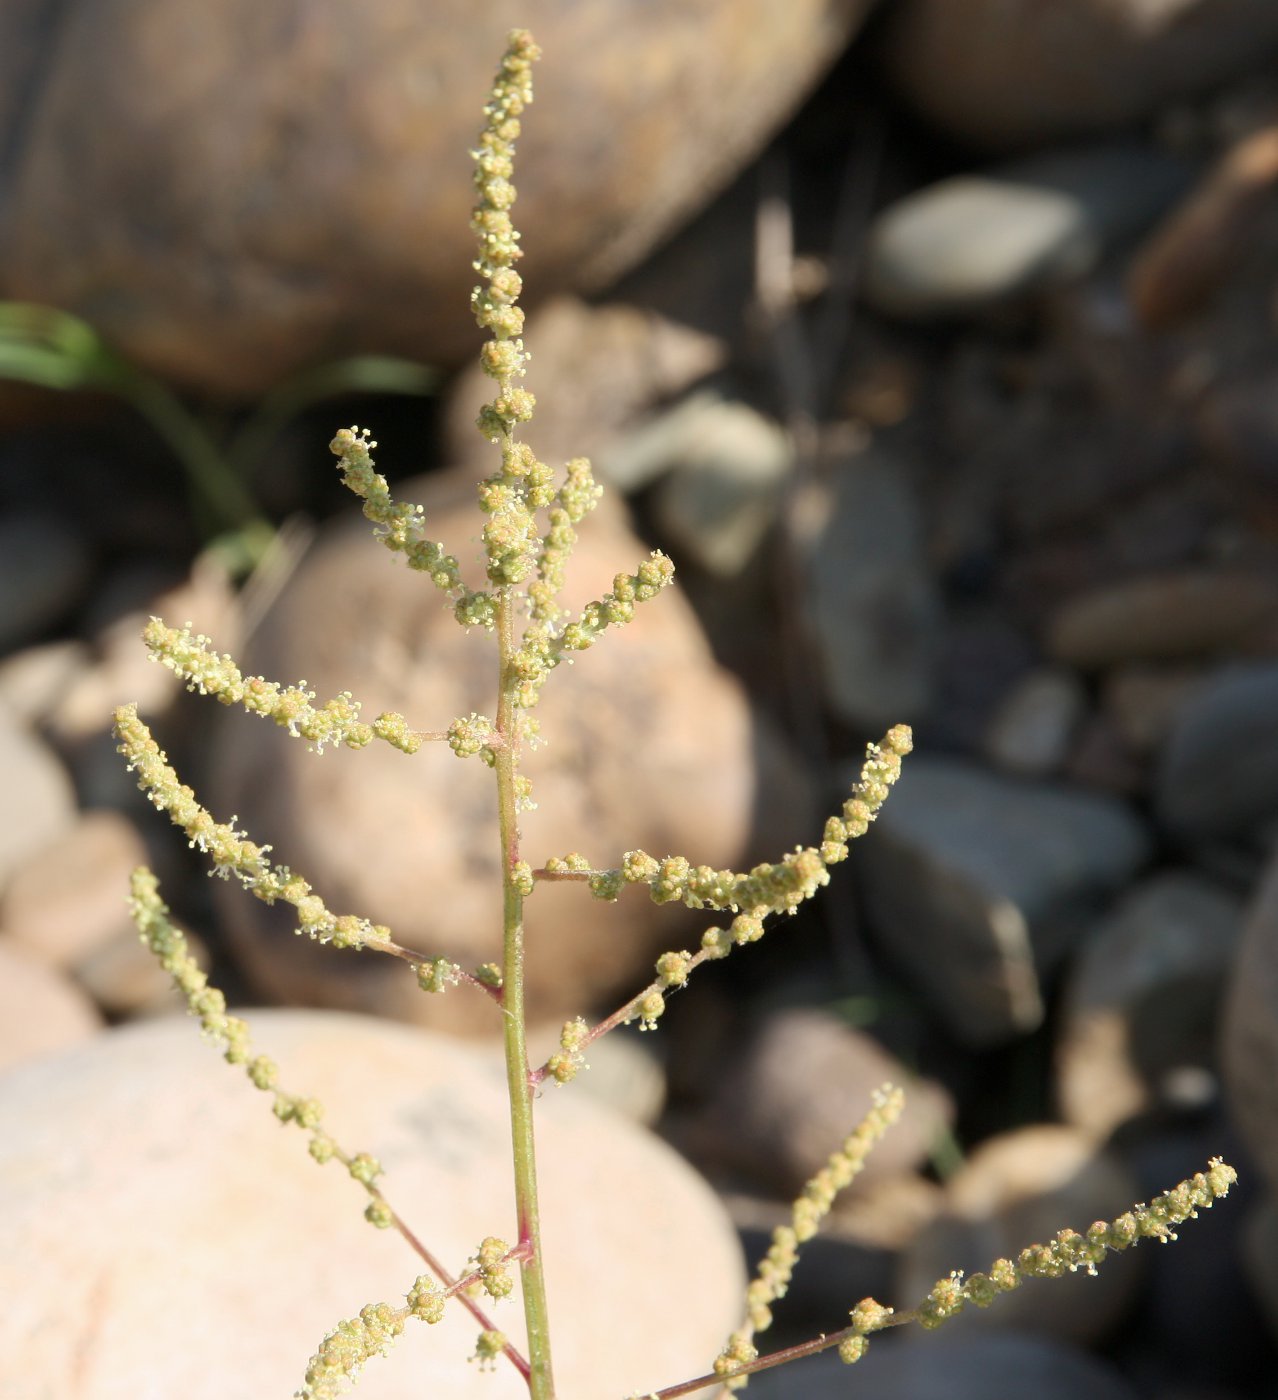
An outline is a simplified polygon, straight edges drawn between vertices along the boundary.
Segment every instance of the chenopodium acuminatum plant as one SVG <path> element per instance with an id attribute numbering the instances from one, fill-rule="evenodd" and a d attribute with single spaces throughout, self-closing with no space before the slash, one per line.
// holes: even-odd
<path id="1" fill-rule="evenodd" d="M 115 713 L 118 746 L 148 796 L 210 860 L 216 874 L 238 880 L 250 896 L 295 907 L 298 932 L 337 949 L 368 949 L 401 959 L 426 995 L 459 986 L 494 1003 L 503 1029 L 518 1239 L 483 1238 L 468 1261 L 451 1269 L 423 1244 L 382 1191 L 380 1165 L 370 1154 L 346 1150 L 327 1129 L 318 1100 L 283 1088 L 275 1062 L 251 1047 L 248 1028 L 197 965 L 145 868 L 132 876 L 131 904 L 139 929 L 213 1042 L 270 1098 L 276 1118 L 304 1130 L 314 1161 L 339 1163 L 365 1190 L 370 1224 L 398 1230 L 425 1266 L 399 1301 L 370 1303 L 319 1341 L 296 1395 L 321 1400 L 345 1390 L 365 1362 L 384 1352 L 413 1318 L 433 1324 L 452 1306 L 469 1310 L 479 1331 L 475 1359 L 515 1366 L 535 1400 L 555 1395 L 536 1179 L 533 1108 L 539 1085 L 571 1083 L 596 1040 L 624 1022 L 657 1028 L 669 994 L 682 989 L 700 967 L 762 937 L 770 917 L 790 913 L 817 892 L 881 809 L 912 745 L 910 729 L 899 724 L 869 748 L 858 779 L 839 813 L 827 819 L 820 842 L 743 873 L 694 865 L 687 858 L 628 851 L 615 869 L 597 869 L 575 852 L 532 865 L 521 852 L 519 814 L 533 799 L 520 754 L 537 733 L 536 703 L 553 671 L 624 626 L 673 582 L 674 566 L 657 550 L 574 617 L 558 601 L 576 534 L 602 494 L 584 458 L 555 473 L 519 436 L 536 403 L 526 387 L 518 234 L 512 221 L 514 152 L 539 52 L 527 31 L 512 31 L 490 95 L 475 157 L 476 320 L 489 335 L 480 358 L 496 389 L 477 421 L 500 461 L 478 488 L 487 587 L 468 588 L 454 556 L 430 536 L 422 507 L 396 501 L 373 461 L 376 443 L 360 427 L 341 428 L 330 444 L 345 483 L 358 497 L 382 544 L 441 592 L 458 623 L 494 638 L 500 689 L 495 714 L 458 716 L 442 730 L 419 730 L 397 712 L 366 721 L 349 691 L 318 704 L 310 690 L 246 675 L 205 637 L 152 618 L 143 636 L 150 653 L 195 690 L 268 719 L 320 752 L 329 743 L 360 749 L 378 740 L 411 755 L 435 741 L 493 770 L 504 897 L 499 960 L 472 970 L 398 943 L 389 929 L 354 915 L 332 913 L 305 877 L 270 860 L 269 848 L 213 817 L 177 775 L 132 705 Z M 1175 1227 L 1228 1192 L 1236 1172 L 1220 1160 L 1150 1203 L 994 1262 L 987 1272 L 943 1278 L 916 1307 L 898 1311 L 867 1298 L 851 1308 L 848 1327 L 769 1355 L 756 1346 L 787 1286 L 801 1249 L 903 1108 L 902 1091 L 884 1085 L 857 1126 L 804 1188 L 746 1290 L 742 1323 L 702 1374 L 654 1392 L 663 1400 L 709 1387 L 740 1388 L 757 1371 L 833 1347 L 849 1364 L 864 1355 L 871 1333 L 910 1321 L 934 1328 L 970 1304 L 983 1309 L 1027 1279 L 1096 1270 L 1108 1254 L 1146 1239 L 1173 1240 Z M 656 960 L 654 978 L 614 1012 L 593 1025 L 578 1017 L 564 1025 L 558 1049 L 538 1066 L 528 1061 L 524 1013 L 524 904 L 547 881 L 578 881 L 598 900 L 615 901 L 628 885 L 644 886 L 657 904 L 675 901 L 724 916 L 701 935 L 699 948 L 670 950 Z M 526 1334 L 518 1345 L 494 1324 L 489 1307 L 513 1292 L 518 1275 Z"/>

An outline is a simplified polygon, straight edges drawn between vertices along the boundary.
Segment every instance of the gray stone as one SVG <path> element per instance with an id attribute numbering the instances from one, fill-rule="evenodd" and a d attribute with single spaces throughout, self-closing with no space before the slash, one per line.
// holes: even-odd
<path id="1" fill-rule="evenodd" d="M 394 1230 L 376 1231 L 360 1219 L 366 1196 L 335 1163 L 321 1170 L 307 1156 L 305 1135 L 274 1121 L 269 1101 L 204 1043 L 184 1017 L 138 1025 L 6 1077 L 0 1084 L 0 1262 L 0 1335 L 9 1399 L 180 1396 L 187 1400 L 291 1395 L 322 1336 L 371 1301 L 399 1303 L 423 1265 Z M 537 1104 L 542 1223 L 559 1385 L 569 1395 L 638 1393 L 702 1372 L 740 1316 L 742 1282 L 739 1243 L 712 1192 L 664 1144 L 572 1091 L 543 1093 Z M 282 1086 L 320 1098 L 327 1127 L 348 1152 L 369 1151 L 383 1164 L 385 1196 L 448 1268 L 459 1269 L 487 1234 L 515 1238 L 504 1077 L 444 1037 L 350 1016 L 276 1011 L 251 1014 L 255 1045 L 278 1059 Z M 368 1362 L 356 1393 L 371 1400 L 439 1395 L 509 1400 L 528 1391 L 511 1366 L 484 1375 L 472 1362 L 477 1324 L 456 1306 L 430 1331 L 411 1322 L 388 1356 Z M 522 1339 L 522 1311 L 517 1300 L 492 1306 L 497 1324 Z M 670 1280 L 696 1278 L 696 1287 L 671 1289 Z"/>
<path id="2" fill-rule="evenodd" d="M 816 534 L 808 564 L 808 585 L 802 601 L 816 645 L 827 703 L 847 723 L 876 730 L 917 717 L 928 707 L 940 603 L 924 555 L 921 518 L 915 493 L 903 464 L 872 448 L 838 463 L 823 525 Z"/>
<path id="3" fill-rule="evenodd" d="M 1042 980 L 1058 962 L 1080 916 L 1132 874 L 1148 856 L 1149 840 L 1140 822 L 1124 804 L 1107 796 L 999 777 L 962 762 L 914 754 L 858 857 L 872 928 L 880 945 L 920 988 L 953 1035 L 971 1046 L 995 1046 L 1038 1026 L 1043 1016 Z"/>
<path id="4" fill-rule="evenodd" d="M 1153 1108 L 1201 1108 L 1200 1093 L 1214 1097 L 1217 1069 L 1215 1050 L 1219 1005 L 1241 932 L 1242 906 L 1234 896 L 1196 874 L 1178 871 L 1163 873 L 1134 888 L 1084 945 L 1067 978 L 1057 1047 L 1058 1102 L 1064 1117 L 1098 1138 L 1105 1138 L 1125 1120 Z"/>
<path id="5" fill-rule="evenodd" d="M 1156 815 L 1171 833 L 1184 841 L 1222 840 L 1256 844 L 1265 825 L 1278 816 L 1278 663 L 1258 663 L 1221 668 L 1185 699 L 1161 758 L 1155 790 Z"/>
<path id="6" fill-rule="evenodd" d="M 1039 668 L 1020 679 L 1001 699 L 985 738 L 985 753 L 995 766 L 1006 772 L 1027 777 L 1048 777 L 1063 767 L 1073 737 L 1087 710 L 1087 695 L 1081 681 L 1074 673 L 1061 669 Z"/>
<path id="7" fill-rule="evenodd" d="M 1111 245 L 1148 224 L 1178 195 L 1188 180 L 1182 166 L 1152 149 L 1122 143 L 1040 155 L 977 175 L 954 176 L 898 200 L 877 216 L 869 232 L 864 291 L 872 307 L 891 316 L 923 319 L 973 314 L 1090 272 Z"/>
<path id="8" fill-rule="evenodd" d="M 1039 1400 L 1137 1400 L 1137 1394 L 1111 1365 L 1069 1345 L 1012 1332 L 960 1335 L 949 1330 L 910 1342 L 889 1335 L 872 1340 L 866 1356 L 851 1370 L 831 1354 L 762 1373 L 750 1381 L 749 1392 L 757 1400 L 844 1400 L 862 1393 L 877 1400 L 988 1400 L 992 1397 L 1029 1397 Z"/>
<path id="9" fill-rule="evenodd" d="M 669 424 L 666 465 L 653 497 L 653 512 L 677 558 L 686 557 L 714 576 L 728 579 L 742 572 L 774 522 L 786 481 L 793 467 L 793 450 L 779 426 L 744 404 L 704 394 L 689 400 L 671 415 L 679 425 Z"/>
<path id="10" fill-rule="evenodd" d="M 83 539 L 59 516 L 34 512 L 13 512 L 0 519 L 0 654 L 35 638 L 50 624 L 60 619 L 79 597 L 87 583 L 91 566 Z"/>

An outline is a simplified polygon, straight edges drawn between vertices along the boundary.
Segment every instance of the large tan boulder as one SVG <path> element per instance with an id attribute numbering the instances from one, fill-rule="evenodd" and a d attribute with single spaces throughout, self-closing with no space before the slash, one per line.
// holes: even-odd
<path id="1" fill-rule="evenodd" d="M 729 180 L 795 107 L 852 35 L 874 0 L 718 0 L 714 3 L 654 0 L 647 4 L 446 0 L 316 0 L 284 6 L 247 0 L 102 0 L 70 6 L 25 2 L 0 15 L 0 148 L 13 155 L 0 169 L 0 295 L 55 304 L 83 316 L 134 361 L 212 393 L 252 397 L 292 370 L 354 351 L 396 352 L 442 364 L 456 363 L 476 341 L 468 300 L 472 258 L 470 152 L 508 29 L 528 23 L 546 53 L 516 173 L 531 295 L 606 283 Z"/>

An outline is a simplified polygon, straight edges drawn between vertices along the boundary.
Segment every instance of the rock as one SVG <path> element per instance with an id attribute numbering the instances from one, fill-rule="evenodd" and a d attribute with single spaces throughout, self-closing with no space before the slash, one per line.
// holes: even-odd
<path id="1" fill-rule="evenodd" d="M 1153 113 L 1164 103 L 1207 89 L 1261 62 L 1265 47 L 1278 41 L 1278 16 L 1266 0 L 1176 0 L 1167 4 L 1142 0 L 1060 0 L 1047 9 L 1037 0 L 901 0 L 887 17 L 884 58 L 902 91 L 931 121 L 956 138 L 992 148 L 1034 147 L 1077 134 L 1122 128 Z"/>
<path id="2" fill-rule="evenodd" d="M 1077 735 L 1061 775 L 1070 784 L 1121 798 L 1144 802 L 1149 788 L 1150 764 L 1127 740 L 1118 724 L 1107 713 L 1095 712 L 1086 719 Z"/>
<path id="3" fill-rule="evenodd" d="M 1161 758 L 1155 794 L 1157 815 L 1164 826 L 1181 840 L 1258 841 L 1261 826 L 1278 814 L 1278 662 L 1221 667 L 1186 699 Z"/>
<path id="4" fill-rule="evenodd" d="M 869 230 L 865 269 L 865 296 L 874 309 L 897 318 L 926 319 L 972 315 L 1087 274 L 1114 243 L 1143 229 L 1182 191 L 1188 177 L 1179 163 L 1151 148 L 1117 144 L 1042 154 L 976 174 L 954 176 L 905 196 L 877 214 Z"/>
<path id="5" fill-rule="evenodd" d="M 592 459 L 597 479 L 628 494 L 645 484 L 655 472 L 642 461 L 632 469 L 631 459 L 642 456 L 651 429 L 640 422 L 655 404 L 669 401 L 723 365 L 728 351 L 724 341 L 641 307 L 618 303 L 594 305 L 562 295 L 542 306 L 530 317 L 524 338 L 535 356 L 527 376 L 530 387 L 537 391 L 536 446 L 541 458 L 554 465 L 581 455 Z M 492 446 L 474 426 L 480 407 L 492 397 L 492 382 L 476 362 L 461 374 L 449 394 L 445 419 L 445 459 L 481 477 L 492 471 Z M 656 422 L 665 423 L 671 415 L 663 413 Z"/>
<path id="6" fill-rule="evenodd" d="M 1133 257 L 1128 274 L 1128 292 L 1133 307 L 1146 329 L 1162 330 L 1199 310 L 1233 274 L 1241 248 L 1248 248 L 1261 230 L 1278 178 L 1278 126 L 1271 126 L 1246 136 L 1228 151 L 1188 199 L 1165 220 Z"/>
<path id="7" fill-rule="evenodd" d="M 1266 1200 L 1253 1210 L 1247 1224 L 1244 1239 L 1243 1261 L 1252 1290 L 1260 1306 L 1271 1337 L 1278 1340 L 1278 1207 L 1270 1200 Z"/>
<path id="8" fill-rule="evenodd" d="M 873 448 L 836 463 L 825 519 L 815 535 L 807 565 L 807 587 L 801 602 L 813 635 L 827 703 L 845 723 L 879 732 L 888 725 L 913 719 L 928 707 L 940 606 L 925 558 L 918 504 L 904 464 Z"/>
<path id="9" fill-rule="evenodd" d="M 1088 671 L 1125 661 L 1176 661 L 1245 650 L 1249 638 L 1269 634 L 1278 622 L 1278 576 L 1258 569 L 1222 569 L 1189 567 L 1092 589 L 1062 604 L 1049 623 L 1045 647 L 1056 660 Z"/>
<path id="10" fill-rule="evenodd" d="M 1043 1017 L 1042 982 L 1059 960 L 1079 915 L 1133 874 L 1147 856 L 1149 841 L 1139 821 L 1122 803 L 1106 796 L 999 777 L 962 762 L 914 754 L 858 859 L 870 924 L 877 942 L 916 984 L 952 1034 L 968 1047 L 992 1047 L 1038 1027 Z"/>
<path id="11" fill-rule="evenodd" d="M 1227 375 L 1205 388 L 1194 414 L 1197 435 L 1206 454 L 1246 490 L 1267 512 L 1272 509 L 1273 493 L 1278 477 L 1278 370 L 1266 363 L 1255 368 Z"/>
<path id="12" fill-rule="evenodd" d="M 69 981 L 4 934 L 0 934 L 0 1086 L 13 1067 L 67 1048 L 97 1035 L 102 1022 L 89 999 Z"/>
<path id="13" fill-rule="evenodd" d="M 43 743 L 0 707 L 0 889 L 15 875 L 25 862 L 73 825 L 75 802 L 70 780 L 60 763 Z"/>
<path id="14" fill-rule="evenodd" d="M 223 563 L 211 552 L 195 559 L 188 577 L 173 586 L 142 591 L 143 602 L 104 622 L 94 636 L 95 664 L 82 669 L 44 720 L 49 733 L 67 748 L 81 747 L 97 736 L 108 733 L 115 708 L 124 703 L 137 703 L 140 714 L 151 717 L 168 712 L 181 686 L 171 671 L 152 662 L 140 638 L 150 616 L 159 615 L 218 638 L 221 649 L 231 651 L 238 645 L 241 629 L 239 606 Z M 112 584 L 142 586 L 142 579 L 113 579 Z"/>
<path id="15" fill-rule="evenodd" d="M 538 808 L 523 818 L 524 849 L 533 865 L 577 849 L 602 868 L 636 847 L 719 866 L 741 864 L 756 847 L 772 860 L 812 829 L 806 778 L 752 717 L 741 687 L 716 665 L 678 589 L 637 610 L 635 621 L 552 678 L 537 709 L 548 745 L 526 756 Z M 213 741 L 207 801 L 224 817 L 236 812 L 256 839 L 274 843 L 275 857 L 310 878 L 333 910 L 356 912 L 388 925 L 402 944 L 473 967 L 500 956 L 499 848 L 490 771 L 433 743 L 411 759 L 383 744 L 316 755 L 253 716 L 228 713 Z M 456 716 L 495 708 L 491 638 L 463 633 L 435 589 L 380 549 L 358 516 L 329 528 L 289 582 L 239 660 L 246 671 L 293 682 L 303 676 L 323 697 L 351 687 L 369 716 L 394 708 L 424 728 L 443 728 Z M 529 905 L 529 1017 L 559 1022 L 643 985 L 656 953 L 698 937 L 705 921 L 682 921 L 638 896 L 603 907 L 576 885 L 541 886 Z M 471 994 L 423 997 L 405 969 L 388 959 L 339 957 L 291 936 L 296 923 L 229 886 L 218 886 L 222 913 L 253 986 L 272 999 L 340 1005 L 457 1027 L 492 1029 L 488 1008 Z M 646 553 L 608 501 L 586 522 L 569 567 L 566 599 L 573 608 L 606 591 L 618 569 L 633 569 Z M 465 558 L 479 529 L 472 481 L 439 476 L 395 488 L 396 497 L 425 500 L 430 529 Z"/>
<path id="16" fill-rule="evenodd" d="M 985 740 L 985 753 L 996 767 L 1006 772 L 1028 777 L 1049 777 L 1063 765 L 1074 733 L 1087 710 L 1087 694 L 1079 679 L 1071 672 L 1061 669 L 1040 668 L 1026 675 L 1005 694 L 994 715 Z"/>
<path id="17" fill-rule="evenodd" d="M 1273 860 L 1248 909 L 1221 1016 L 1221 1052 L 1226 1094 L 1233 1121 L 1266 1180 L 1271 1194 L 1278 1194 L 1278 1014 L 1275 1010 L 1278 1005 L 1278 860 Z"/>
<path id="18" fill-rule="evenodd" d="M 472 258 L 470 157 L 505 34 L 527 11 L 509 0 L 477 10 L 457 0 L 425 9 L 410 0 L 383 0 L 359 7 L 319 0 L 295 24 L 246 0 L 209 7 L 194 0 L 116 0 L 66 17 L 25 125 L 15 113 L 3 138 L 16 152 L 6 183 L 0 295 L 54 304 L 83 316 L 134 363 L 215 394 L 251 397 L 294 370 L 362 350 L 397 353 L 454 365 L 480 345 L 468 304 Z M 869 0 L 803 0 L 780 8 L 766 0 L 688 7 L 668 2 L 660 7 L 545 8 L 536 17 L 536 36 L 544 51 L 516 174 L 530 295 L 602 284 L 627 267 L 735 174 L 795 107 L 859 25 Z M 6 19 L 0 52 L 14 39 Z"/>
<path id="19" fill-rule="evenodd" d="M 46 845 L 17 871 L 0 894 L 0 926 L 35 956 L 51 966 L 67 969 L 121 932 L 138 939 L 126 907 L 129 873 L 147 860 L 147 849 L 132 822 L 118 812 L 102 809 L 84 812 L 64 833 Z"/>
<path id="20" fill-rule="evenodd" d="M 36 727 L 56 706 L 62 696 L 90 666 L 90 649 L 82 641 L 64 640 L 39 644 L 11 654 L 0 663 L 0 702 L 12 716 L 27 726 Z"/>
<path id="21" fill-rule="evenodd" d="M 17 1400 L 41 1396 L 182 1395 L 186 1400 L 291 1394 L 321 1337 L 368 1302 L 401 1302 L 422 1265 L 393 1230 L 373 1231 L 361 1219 L 364 1194 L 336 1165 L 317 1172 L 302 1135 L 273 1121 L 269 1103 L 203 1044 L 189 1021 L 166 1019 L 111 1033 L 88 1047 L 9 1076 L 0 1087 L 0 1287 L 14 1302 L 0 1317 L 0 1341 Z M 657 1140 L 567 1090 L 544 1095 L 537 1107 L 542 1220 L 558 1377 L 563 1394 L 639 1393 L 702 1371 L 740 1315 L 741 1267 L 737 1239 L 705 1184 Z M 261 1050 L 279 1058 L 282 1085 L 322 1099 L 326 1124 L 348 1151 L 370 1151 L 384 1166 L 386 1196 L 447 1266 L 457 1270 L 488 1233 L 515 1238 L 503 1076 L 445 1038 L 347 1015 L 255 1012 L 250 1025 Z M 471 1363 L 477 1324 L 458 1307 L 428 1334 L 412 1321 L 387 1358 L 368 1362 L 357 1393 L 372 1400 L 439 1394 L 454 1400 L 525 1396 L 524 1383 L 509 1365 L 488 1376 Z M 497 1323 L 522 1339 L 522 1311 L 515 1302 L 495 1306 Z M 600 1287 L 600 1260 L 626 1260 Z M 175 1306 L 175 1289 L 199 1306 Z"/>
<path id="22" fill-rule="evenodd" d="M 1091 1400 L 1136 1400 L 1137 1394 L 1111 1365 L 1076 1348 L 1043 1338 L 1010 1332 L 958 1333 L 950 1328 L 919 1340 L 916 1346 L 888 1336 L 872 1340 L 869 1351 L 852 1373 L 833 1353 L 761 1373 L 749 1382 L 753 1400 L 790 1400 L 798 1394 L 805 1400 L 842 1400 L 862 1389 L 877 1400 L 988 1400 L 988 1396 L 1034 1396 L 1036 1400 L 1075 1400 L 1083 1394 Z"/>
<path id="23" fill-rule="evenodd" d="M 46 627 L 60 620 L 80 596 L 88 581 L 91 566 L 84 540 L 59 516 L 31 511 L 12 511 L 0 520 L 0 654 L 35 639 Z"/>
<path id="24" fill-rule="evenodd" d="M 146 1015 L 172 1013 L 175 1005 L 172 981 L 139 938 L 136 929 L 131 926 L 122 929 L 84 954 L 70 970 L 76 981 L 102 1012 L 117 1021 Z M 209 968 L 210 960 L 202 941 L 188 930 L 186 936 L 191 955 L 205 968 Z"/>
<path id="25" fill-rule="evenodd" d="M 1212 1097 L 1218 1071 L 1215 1052 L 1219 1006 L 1240 933 L 1242 911 L 1239 901 L 1218 886 L 1186 870 L 1161 873 L 1131 890 L 1082 948 L 1067 978 L 1056 1054 L 1059 1107 L 1065 1119 L 1101 1140 L 1128 1119 L 1155 1108 L 1201 1108 L 1200 1092 Z M 1193 1102 L 1184 1102 L 1190 1088 L 1197 1090 Z"/>
<path id="26" fill-rule="evenodd" d="M 935 694 L 930 710 L 916 728 L 916 749 L 975 754 L 981 752 L 1003 697 L 1034 670 L 1040 658 L 1029 638 L 1009 621 L 1006 608 L 956 609 L 954 616 L 947 618 L 936 641 Z"/>
<path id="27" fill-rule="evenodd" d="M 1082 1231 L 1096 1219 L 1113 1219 L 1137 1201 L 1140 1189 L 1116 1159 L 1100 1151 L 1086 1134 L 1059 1125 L 1039 1124 L 1007 1132 L 984 1142 L 946 1184 L 945 1208 L 938 1220 L 916 1238 L 899 1262 L 896 1295 L 913 1303 L 924 1298 L 937 1281 L 955 1270 L 985 1270 L 999 1257 L 1012 1257 L 1031 1244 L 1048 1242 L 1065 1226 Z M 1108 1256 L 1094 1279 L 1084 1271 L 1058 1280 L 1030 1280 L 986 1310 L 969 1308 L 951 1325 L 961 1331 L 1012 1328 L 1044 1333 L 1061 1341 L 1092 1342 L 1119 1326 L 1139 1284 L 1142 1257 L 1139 1251 Z"/>
<path id="28" fill-rule="evenodd" d="M 907 1089 L 906 1106 L 901 1118 L 874 1147 L 852 1189 L 867 1181 L 894 1176 L 925 1163 L 932 1146 L 953 1120 L 953 1105 L 938 1084 L 917 1080 L 873 1039 L 831 1013 L 805 1008 L 778 1012 L 767 1019 L 744 1054 L 722 1080 L 710 1113 L 724 1128 L 732 1150 L 755 1177 L 791 1198 L 843 1143 L 871 1107 L 873 1093 L 888 1081 Z"/>
<path id="29" fill-rule="evenodd" d="M 1139 753 L 1148 754 L 1161 748 L 1174 726 L 1181 707 L 1194 689 L 1203 679 L 1202 667 L 1134 664 L 1114 666 L 1105 676 L 1102 692 L 1102 708 L 1113 720 L 1127 745 Z"/>
<path id="30" fill-rule="evenodd" d="M 685 557 L 716 578 L 732 579 L 742 572 L 774 524 L 787 480 L 794 465 L 792 446 L 779 426 L 743 403 L 698 394 L 672 413 L 679 425 L 669 424 L 667 467 L 655 489 L 652 504 L 655 519 L 677 558 Z"/>

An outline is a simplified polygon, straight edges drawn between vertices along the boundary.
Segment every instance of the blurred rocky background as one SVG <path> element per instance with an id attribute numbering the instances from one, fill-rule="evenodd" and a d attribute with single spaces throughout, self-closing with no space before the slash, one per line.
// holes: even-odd
<path id="1" fill-rule="evenodd" d="M 493 957 L 495 843 L 484 770 L 443 755 L 310 754 L 254 719 L 184 695 L 137 642 L 146 615 L 192 623 L 251 670 L 402 710 L 425 728 L 492 703 L 488 653 L 376 546 L 338 485 L 326 442 L 340 423 L 371 425 L 381 467 L 463 556 L 478 532 L 465 507 L 492 454 L 471 425 L 487 384 L 471 365 L 468 149 L 506 28 L 527 22 L 546 51 L 518 168 L 539 456 L 591 455 L 613 499 L 584 532 L 573 594 L 587 598 L 656 545 L 676 558 L 682 588 L 549 687 L 526 846 L 534 859 L 576 848 L 606 866 L 632 845 L 737 866 L 815 839 L 874 737 L 897 720 L 914 725 L 917 748 L 881 819 L 818 903 L 673 998 L 660 1035 L 603 1041 L 582 1084 L 663 1133 L 715 1183 L 753 1259 L 792 1196 L 888 1077 L 908 1085 L 912 1107 L 809 1252 L 777 1317 L 777 1345 L 837 1327 L 864 1294 L 908 1307 L 938 1278 L 1148 1198 L 1222 1153 L 1243 1175 L 1236 1196 L 1167 1249 L 1142 1248 L 1087 1278 L 1037 1285 L 933 1338 L 890 1336 L 872 1347 L 874 1394 L 1251 1400 L 1271 1396 L 1278 1348 L 1278 10 L 1269 0 L 751 0 L 699 4 L 197 4 L 192 0 L 13 0 L 0 11 L 0 892 L 0 1064 L 14 1068 L 174 1006 L 122 908 L 127 870 L 147 859 L 236 1001 L 385 1012 L 485 1044 L 488 1009 L 459 991 L 427 1001 L 400 970 L 314 948 L 204 871 L 130 784 L 107 731 L 113 705 L 136 699 L 185 778 L 312 879 L 333 906 L 389 922 L 402 942 L 477 963 Z M 608 910 L 558 886 L 532 901 L 530 992 L 542 1040 L 566 1014 L 610 1011 L 665 947 L 691 946 L 702 925 L 634 898 Z M 849 1373 L 817 1365 L 753 1383 L 761 1395 L 842 1395 Z M 167 1082 L 137 1089 L 138 1112 L 165 1115 Z"/>

